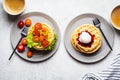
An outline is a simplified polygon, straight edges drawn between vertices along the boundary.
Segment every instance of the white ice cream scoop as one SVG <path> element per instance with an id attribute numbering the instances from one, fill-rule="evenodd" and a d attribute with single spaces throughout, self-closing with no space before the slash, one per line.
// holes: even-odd
<path id="1" fill-rule="evenodd" d="M 82 43 L 87 44 L 91 42 L 91 38 L 92 38 L 90 34 L 87 32 L 82 32 L 79 37 L 79 41 Z"/>

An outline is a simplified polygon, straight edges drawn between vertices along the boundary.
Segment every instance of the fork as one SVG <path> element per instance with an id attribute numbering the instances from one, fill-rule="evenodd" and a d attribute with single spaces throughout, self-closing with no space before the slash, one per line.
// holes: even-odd
<path id="1" fill-rule="evenodd" d="M 15 52 L 15 51 L 17 48 L 17 47 L 21 41 L 23 37 L 26 37 L 27 36 L 27 32 L 28 28 L 26 27 L 24 27 L 21 32 L 21 37 L 16 46 L 9 58 L 9 60 L 10 60 Z"/>
<path id="2" fill-rule="evenodd" d="M 98 18 L 94 18 L 93 21 L 94 25 L 98 28 L 99 28 L 99 29 L 103 36 L 108 45 L 111 50 L 113 50 L 111 46 L 103 32 L 100 26 L 101 26 L 101 24 Z"/>

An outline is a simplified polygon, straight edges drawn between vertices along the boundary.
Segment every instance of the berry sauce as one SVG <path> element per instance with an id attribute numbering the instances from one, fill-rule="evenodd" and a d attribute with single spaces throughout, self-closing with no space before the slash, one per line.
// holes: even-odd
<path id="1" fill-rule="evenodd" d="M 95 35 L 93 35 L 89 32 L 86 30 L 84 31 L 83 31 L 79 33 L 78 32 L 78 36 L 77 40 L 79 45 L 86 47 L 91 47 L 91 46 L 94 41 L 94 39 Z M 81 35 L 82 32 L 86 32 L 91 36 L 91 42 L 86 44 L 85 43 L 81 43 L 79 40 L 79 36 Z"/>

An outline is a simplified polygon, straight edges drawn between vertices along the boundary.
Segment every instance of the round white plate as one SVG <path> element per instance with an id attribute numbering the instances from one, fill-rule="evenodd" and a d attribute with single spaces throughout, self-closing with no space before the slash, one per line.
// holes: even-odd
<path id="1" fill-rule="evenodd" d="M 33 57 L 29 58 L 28 59 L 27 54 L 28 48 L 26 47 L 24 52 L 21 53 L 17 52 L 17 49 L 16 52 L 22 59 L 33 62 L 36 62 L 43 61 L 51 57 L 57 50 L 59 46 L 60 42 L 60 31 L 56 22 L 49 16 L 43 13 L 39 12 L 32 12 L 30 13 L 25 14 L 21 16 L 20 16 L 18 20 L 16 20 L 16 21 L 13 25 L 12 29 L 11 30 L 10 38 L 11 44 L 13 48 L 14 49 L 18 42 L 21 36 L 21 30 L 23 29 L 18 28 L 17 25 L 20 20 L 26 21 L 25 20 L 25 19 L 29 19 L 28 18 L 32 20 L 32 24 L 35 24 L 37 22 L 42 22 L 46 23 L 52 27 L 58 36 L 57 42 L 55 47 L 52 51 L 46 52 L 40 52 L 34 53 Z"/>
<path id="2" fill-rule="evenodd" d="M 84 55 L 84 54 L 79 52 L 74 49 L 72 45 L 70 40 L 71 38 L 72 32 L 78 27 L 83 24 L 93 24 L 93 21 L 91 21 L 95 18 L 98 18 L 100 20 L 101 24 L 102 31 L 103 31 L 107 39 L 111 46 L 113 46 L 114 40 L 114 30 L 104 18 L 98 15 L 89 13 L 85 13 L 87 14 L 83 14 L 78 16 L 71 21 L 68 25 L 66 29 L 64 37 L 64 41 L 65 47 L 69 54 L 75 59 L 81 62 L 86 63 L 92 63 L 97 62 L 105 58 L 110 52 L 111 51 L 108 45 L 103 37 L 102 38 L 102 45 L 100 49 L 98 51 L 91 55 Z"/>

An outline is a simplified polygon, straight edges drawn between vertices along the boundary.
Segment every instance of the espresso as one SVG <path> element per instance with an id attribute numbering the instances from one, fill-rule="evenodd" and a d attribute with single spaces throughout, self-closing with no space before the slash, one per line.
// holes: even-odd
<path id="1" fill-rule="evenodd" d="M 23 0 L 5 0 L 5 5 L 7 10 L 11 13 L 15 14 L 19 13 L 23 10 L 25 5 L 25 1 Z"/>
<path id="2" fill-rule="evenodd" d="M 116 28 L 117 27 L 120 28 L 120 6 L 119 6 L 117 7 L 113 10 L 113 11 L 111 15 L 112 22 Z"/>

